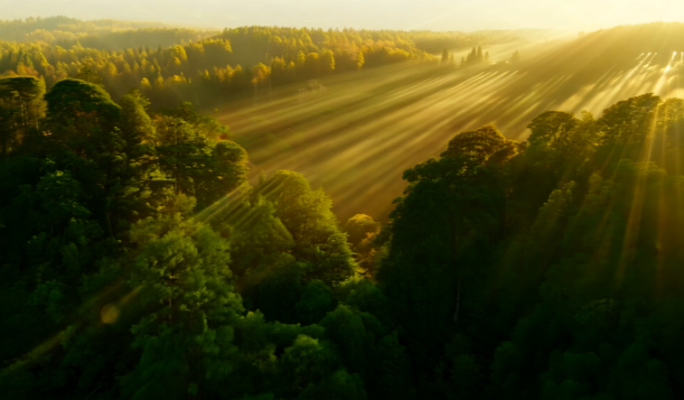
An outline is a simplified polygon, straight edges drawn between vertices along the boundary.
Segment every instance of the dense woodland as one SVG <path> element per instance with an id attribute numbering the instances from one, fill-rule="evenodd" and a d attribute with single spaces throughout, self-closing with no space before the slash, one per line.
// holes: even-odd
<path id="1" fill-rule="evenodd" d="M 226 30 L 219 35 L 183 45 L 127 48 L 120 51 L 83 47 L 79 41 L 67 49 L 56 44 L 0 42 L 0 73 L 7 75 L 30 75 L 43 78 L 47 87 L 66 77 L 79 77 L 94 83 L 102 83 L 116 98 L 120 98 L 131 87 L 137 87 L 159 105 L 174 106 L 184 100 L 195 100 L 206 106 L 246 92 L 250 95 L 252 90 L 264 92 L 272 86 L 320 78 L 331 74 L 413 59 L 426 58 L 427 54 L 415 48 L 413 44 L 393 34 L 312 30 L 303 29 L 250 27 Z M 139 36 L 146 32 L 136 31 Z"/>
<path id="2" fill-rule="evenodd" d="M 205 108 L 242 96 L 265 96 L 279 86 L 323 78 L 329 75 L 409 61 L 436 62 L 443 49 L 461 49 L 485 44 L 491 41 L 490 37 L 500 37 L 502 41 L 510 40 L 510 35 L 492 33 L 488 36 L 456 32 L 343 30 L 303 28 L 263 27 L 238 27 L 215 32 L 109 20 L 83 21 L 62 17 L 0 22 L 0 49 L 0 76 L 34 76 L 44 80 L 47 90 L 64 78 L 77 78 L 103 85 L 116 101 L 132 87 L 136 87 L 151 100 L 153 108 L 174 107 L 185 101 L 192 101 L 195 106 Z M 467 62 L 477 61 L 469 57 Z"/>
<path id="3" fill-rule="evenodd" d="M 0 353 L 0 394 L 10 399 L 335 399 L 675 399 L 684 396 L 684 348 L 680 339 L 684 323 L 683 246 L 684 146 L 684 100 L 646 94 L 620 101 L 597 115 L 548 111 L 529 121 L 530 136 L 523 143 L 508 139 L 492 125 L 454 134 L 443 152 L 403 172 L 407 185 L 386 225 L 362 214 L 340 222 L 331 210 L 332 198 L 297 172 L 281 170 L 248 182 L 249 155 L 227 135 L 228 128 L 196 111 L 192 103 L 154 108 L 144 89 L 133 85 L 115 101 L 104 80 L 60 77 L 48 85 L 42 73 L 0 78 Z M 203 44 L 206 54 L 230 56 L 249 29 L 229 30 Z M 174 68 L 171 55 L 199 44 L 161 50 L 167 68 Z M 38 44 L 34 54 L 53 48 Z"/>

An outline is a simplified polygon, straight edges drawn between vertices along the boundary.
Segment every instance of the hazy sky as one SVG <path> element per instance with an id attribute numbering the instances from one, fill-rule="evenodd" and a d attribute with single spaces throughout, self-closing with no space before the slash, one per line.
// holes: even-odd
<path id="1" fill-rule="evenodd" d="M 200 26 L 218 27 L 248 25 L 263 25 L 367 28 L 465 30 L 525 28 L 594 29 L 616 25 L 660 21 L 684 21 L 684 0 L 390 0 L 108 0 L 0 0 L 1 9 L 0 18 L 9 19 L 39 16 L 65 15 L 85 19 L 111 18 L 160 21 Z"/>

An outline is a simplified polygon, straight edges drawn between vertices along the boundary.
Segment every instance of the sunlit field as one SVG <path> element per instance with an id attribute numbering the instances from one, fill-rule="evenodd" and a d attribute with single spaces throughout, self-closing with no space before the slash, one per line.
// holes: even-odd
<path id="1" fill-rule="evenodd" d="M 684 89 L 680 76 L 684 70 L 684 29 L 678 26 L 647 28 L 634 28 L 632 32 L 599 33 L 581 38 L 518 42 L 495 46 L 491 56 L 505 62 L 517 48 L 523 48 L 526 59 L 518 64 L 475 66 L 461 69 L 440 66 L 402 65 L 349 74 L 316 82 L 325 88 L 321 91 L 305 83 L 269 91 L 247 101 L 228 103 L 218 108 L 217 119 L 231 127 L 235 140 L 248 150 L 256 171 L 272 172 L 283 168 L 301 172 L 316 186 L 321 186 L 333 196 L 335 212 L 344 220 L 360 211 L 384 220 L 393 208 L 390 201 L 400 195 L 405 185 L 401 178 L 402 171 L 440 152 L 455 133 L 493 123 L 507 138 L 523 140 L 529 135 L 528 124 L 536 116 L 547 110 L 557 110 L 577 114 L 585 109 L 598 117 L 605 108 L 620 100 L 646 93 L 653 93 L 664 98 L 684 96 Z M 646 43 L 633 46 L 626 35 L 647 38 Z M 623 50 L 615 57 L 614 45 Z"/>

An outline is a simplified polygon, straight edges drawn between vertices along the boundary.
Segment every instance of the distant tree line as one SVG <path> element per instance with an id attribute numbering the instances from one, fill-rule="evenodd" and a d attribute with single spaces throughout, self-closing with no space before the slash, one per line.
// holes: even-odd
<path id="1" fill-rule="evenodd" d="M 159 45 L 155 48 L 144 46 L 129 47 L 119 51 L 86 47 L 79 41 L 67 48 L 39 41 L 28 43 L 0 42 L 0 74 L 7 76 L 34 76 L 44 80 L 48 89 L 62 79 L 90 74 L 116 98 L 120 98 L 132 87 L 137 87 L 158 106 L 175 106 L 184 101 L 190 100 L 199 105 L 205 106 L 243 92 L 296 82 L 319 78 L 332 74 L 411 60 L 429 59 L 428 53 L 417 49 L 404 32 L 306 29 L 247 27 L 225 30 L 216 36 L 167 47 Z M 127 44 L 147 38 L 151 35 L 170 35 L 170 39 L 182 36 L 183 31 L 144 29 L 116 33 L 118 39 Z M 96 46 L 99 39 L 91 38 L 83 41 Z"/>
<path id="2" fill-rule="evenodd" d="M 105 19 L 85 21 L 64 16 L 44 17 L 31 17 L 23 19 L 5 20 L 0 20 L 0 40 L 23 42 L 27 42 L 46 39 L 51 40 L 74 40 L 82 37 L 102 35 L 123 31 L 151 28 L 173 28 L 167 24 L 156 22 L 128 21 Z"/>

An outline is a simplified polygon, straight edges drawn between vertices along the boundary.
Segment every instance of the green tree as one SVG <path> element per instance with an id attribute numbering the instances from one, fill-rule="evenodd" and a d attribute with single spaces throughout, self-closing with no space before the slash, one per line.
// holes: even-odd
<path id="1" fill-rule="evenodd" d="M 372 217 L 364 214 L 357 214 L 349 219 L 344 226 L 344 232 L 348 234 L 349 243 L 355 246 L 370 235 L 377 233 L 380 227 L 380 224 L 374 221 Z"/>
<path id="2" fill-rule="evenodd" d="M 235 189 L 244 182 L 248 170 L 245 164 L 247 159 L 246 152 L 238 145 L 231 141 L 213 142 L 208 136 L 207 131 L 211 132 L 214 128 L 211 120 L 207 122 L 195 119 L 193 109 L 190 117 L 184 115 L 182 108 L 173 114 L 180 116 L 160 116 L 155 120 L 157 145 L 156 151 L 159 156 L 160 169 L 172 179 L 176 194 L 185 193 L 196 197 L 200 209 L 206 208 Z"/>
<path id="3" fill-rule="evenodd" d="M 232 274 L 228 266 L 230 260 L 227 242 L 210 228 L 184 220 L 181 213 L 188 200 L 180 196 L 167 215 L 155 219 L 149 218 L 139 222 L 131 230 L 131 240 L 140 249 L 131 261 L 130 287 L 140 287 L 139 302 L 152 310 L 131 328 L 135 337 L 134 346 L 142 351 L 141 359 L 134 371 L 125 376 L 122 381 L 122 393 L 133 398 L 185 398 L 189 395 L 198 396 L 201 388 L 211 387 L 210 383 L 226 380 L 235 366 L 234 325 L 243 309 L 239 296 L 233 290 L 231 283 Z"/>
<path id="4" fill-rule="evenodd" d="M 82 80 L 86 82 L 100 86 L 103 86 L 103 81 L 102 77 L 89 66 L 84 64 L 80 69 L 76 77 L 77 79 Z"/>
<path id="5" fill-rule="evenodd" d="M 36 129 L 44 111 L 42 97 L 45 91 L 45 82 L 34 77 L 10 77 L 0 79 L 0 157 L 5 157 L 9 152 L 20 144 L 31 129 Z"/>
<path id="6" fill-rule="evenodd" d="M 80 156 L 91 158 L 96 158 L 98 153 L 105 151 L 101 146 L 109 144 L 117 138 L 111 137 L 121 118 L 121 108 L 112 101 L 108 93 L 100 87 L 81 80 L 67 79 L 56 83 L 45 96 L 47 104 L 47 127 L 54 136 L 56 141 L 63 144 Z"/>
<path id="7" fill-rule="evenodd" d="M 277 171 L 261 185 L 255 188 L 255 194 L 263 195 L 266 199 L 275 203 L 276 207 L 276 216 L 280 219 L 291 235 L 295 243 L 292 253 L 296 259 L 307 263 L 305 275 L 305 280 L 319 279 L 328 284 L 336 284 L 353 274 L 354 263 L 345 236 L 338 226 L 336 217 L 331 210 L 331 200 L 321 189 L 311 190 L 308 182 L 302 175 L 289 171 Z"/>
<path id="8" fill-rule="evenodd" d="M 311 386 L 328 377 L 338 364 L 337 358 L 333 348 L 327 342 L 318 340 L 307 335 L 299 335 L 291 346 L 286 348 L 279 364 L 281 371 L 281 375 L 286 385 L 284 392 L 295 396 L 305 390 L 311 392 L 315 390 Z"/>
<path id="9" fill-rule="evenodd" d="M 344 370 L 340 370 L 327 377 L 317 384 L 309 385 L 299 398 L 303 400 L 309 400 L 318 399 L 324 396 L 332 400 L 349 400 L 356 399 L 363 400 L 368 398 L 367 394 L 363 387 L 363 380 L 357 375 L 348 373 Z"/>
<path id="10" fill-rule="evenodd" d="M 601 128 L 601 134 L 602 144 L 618 144 L 641 143 L 647 138 L 654 134 L 657 111 L 661 103 L 661 99 L 659 97 L 649 93 L 641 96 L 631 98 L 627 100 L 619 102 L 605 110 L 598 122 Z"/>
<path id="11" fill-rule="evenodd" d="M 383 260 L 376 278 L 385 285 L 394 314 L 406 331 L 407 345 L 416 365 L 432 369 L 429 365 L 442 350 L 438 343 L 443 343 L 454 324 L 463 324 L 472 310 L 462 310 L 464 304 L 471 302 L 470 296 L 478 296 L 477 282 L 484 282 L 488 272 L 483 269 L 487 258 L 485 250 L 502 238 L 505 218 L 505 189 L 498 165 L 488 165 L 488 160 L 515 143 L 510 143 L 492 127 L 484 127 L 477 131 L 460 133 L 453 138 L 441 158 L 430 160 L 404 172 L 404 178 L 410 183 L 392 214 L 391 230 L 392 238 L 388 255 Z"/>

